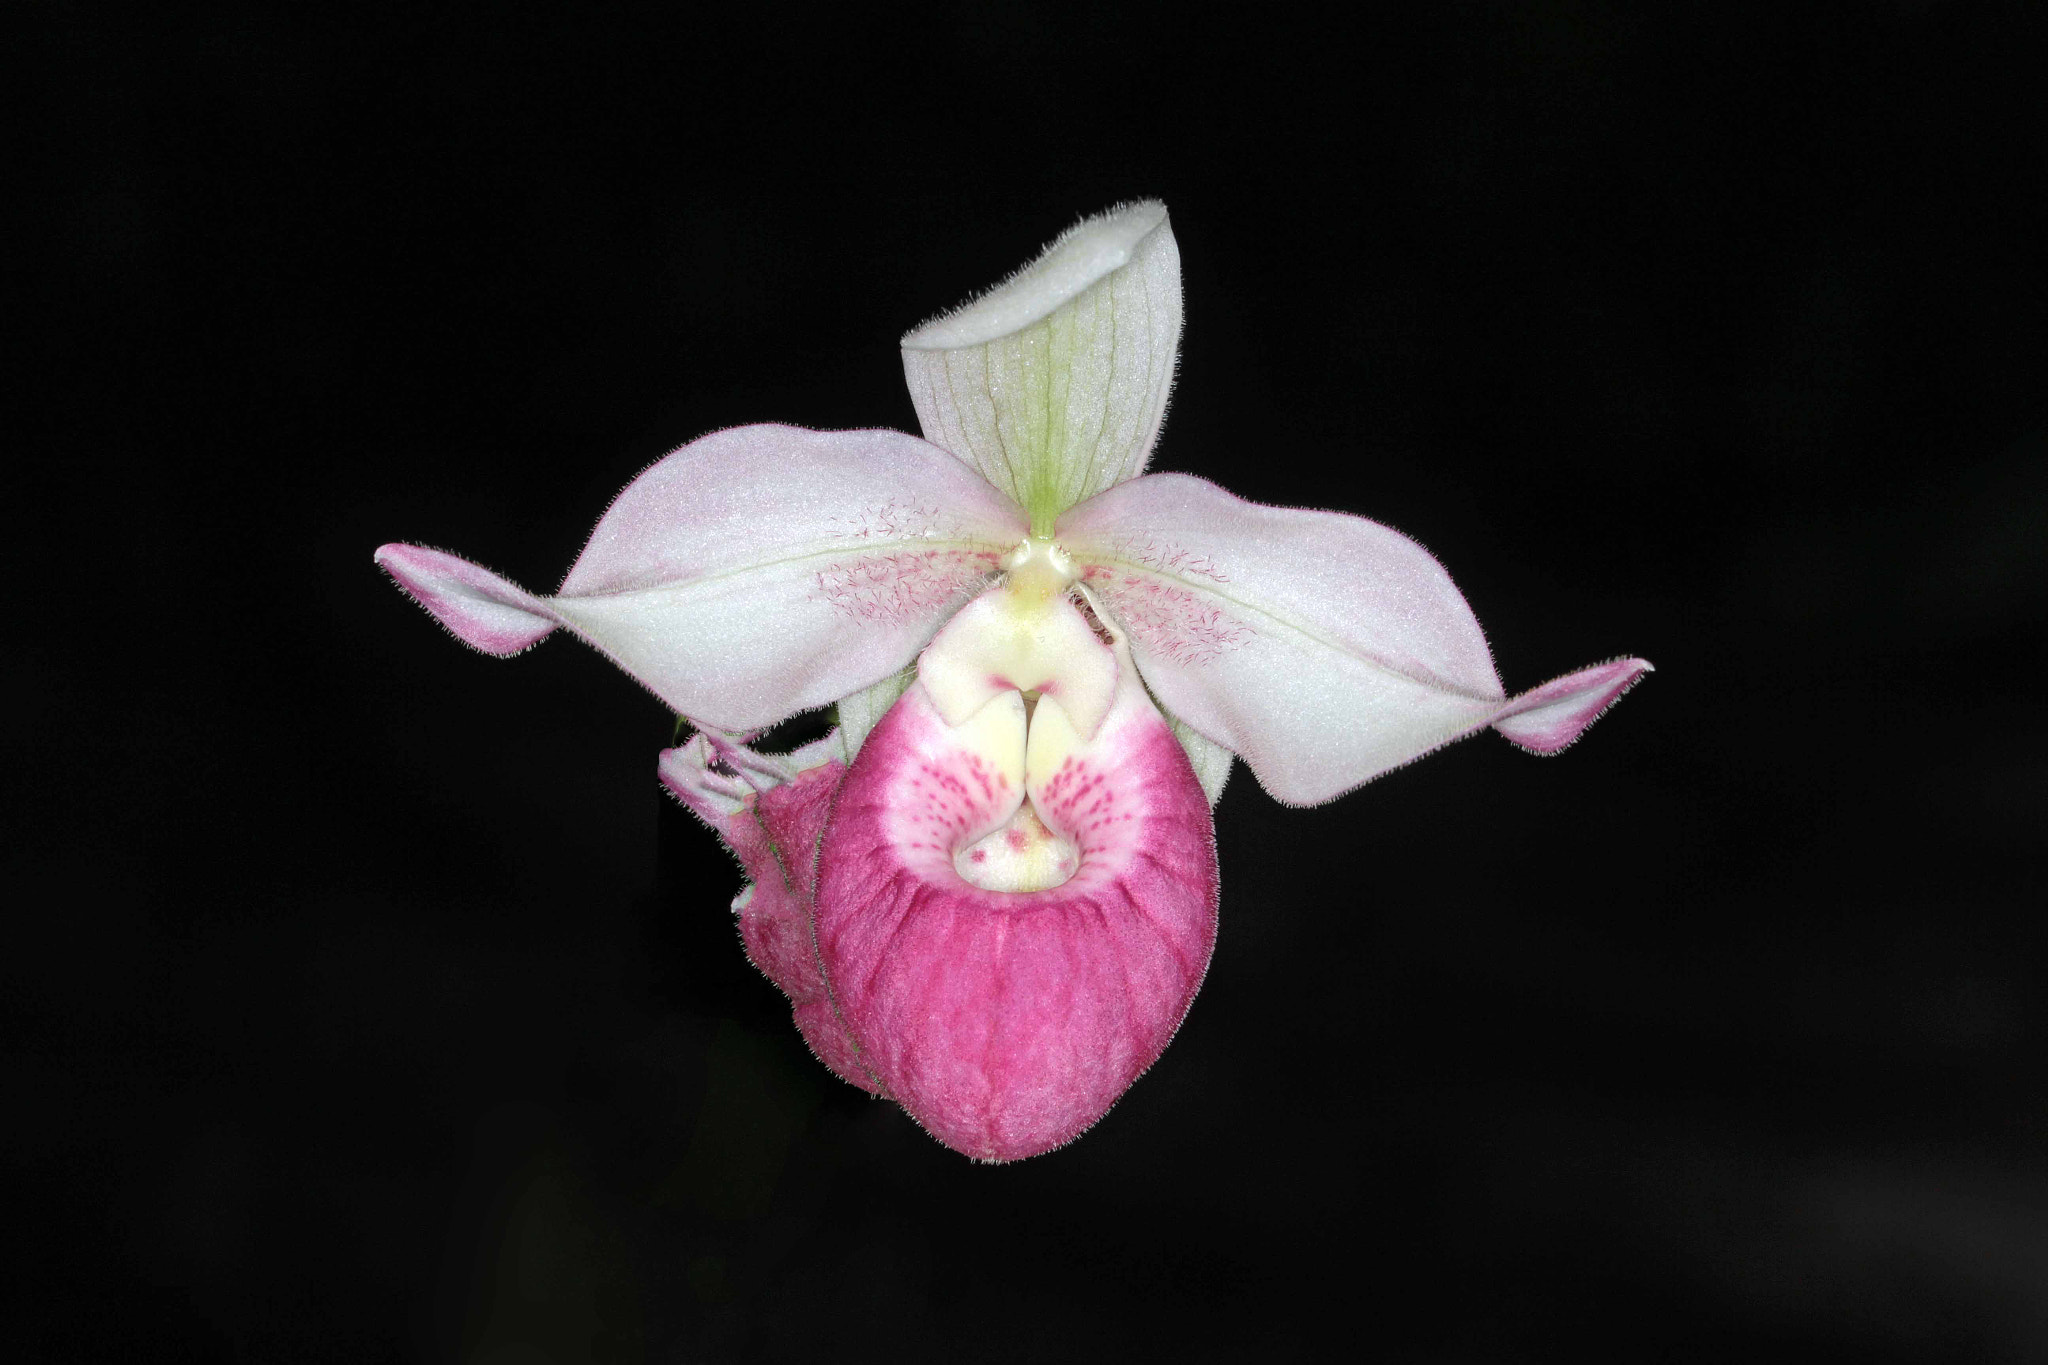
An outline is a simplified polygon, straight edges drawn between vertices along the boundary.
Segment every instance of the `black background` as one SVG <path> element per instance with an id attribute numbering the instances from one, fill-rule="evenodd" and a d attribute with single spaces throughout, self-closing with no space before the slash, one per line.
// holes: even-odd
<path id="1" fill-rule="evenodd" d="M 15 273 L 10 772 L 25 797 L 10 827 L 5 1069 L 16 1238 L 42 1271 L 9 1345 L 35 1359 L 551 1361 L 1293 1358 L 1333 1331 L 1366 1360 L 2037 1360 L 2048 1356 L 2048 956 L 2037 928 L 2047 743 L 2035 670 L 2048 600 L 2041 11 L 2027 3 L 1681 7 L 1552 3 L 1364 12 L 1359 28 L 1022 5 L 820 20 L 790 11 L 436 9 L 385 21 L 355 7 L 20 8 Z M 615 490 L 670 446 L 742 421 L 913 428 L 896 336 L 1012 268 L 1078 215 L 1139 194 L 1167 200 L 1183 254 L 1187 317 L 1180 382 L 1153 468 L 1197 472 L 1253 499 L 1366 513 L 1417 536 L 1458 576 L 1512 689 L 1624 652 L 1660 670 L 1561 759 L 1475 739 L 1313 812 L 1280 809 L 1240 770 L 1217 813 L 1226 898 L 1215 965 L 1177 1042 L 1106 1120 L 1069 1149 L 1003 1169 L 971 1166 L 813 1064 L 731 932 L 732 863 L 653 781 L 672 718 L 573 641 L 504 664 L 456 648 L 371 567 L 372 547 L 397 538 L 453 548 L 545 591 Z"/>

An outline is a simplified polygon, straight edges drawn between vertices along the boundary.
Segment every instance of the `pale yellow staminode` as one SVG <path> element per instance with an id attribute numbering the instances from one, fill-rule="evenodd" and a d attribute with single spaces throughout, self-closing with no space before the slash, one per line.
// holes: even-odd
<path id="1" fill-rule="evenodd" d="M 1036 538 L 1023 543 L 1005 560 L 1006 576 L 959 612 L 926 649 L 919 663 L 919 678 L 945 723 L 958 726 L 1001 693 L 1038 693 L 1035 716 L 1056 708 L 1083 737 L 1094 735 L 1115 696 L 1117 661 L 1065 593 L 1076 577 L 1072 564 L 1051 541 Z"/>

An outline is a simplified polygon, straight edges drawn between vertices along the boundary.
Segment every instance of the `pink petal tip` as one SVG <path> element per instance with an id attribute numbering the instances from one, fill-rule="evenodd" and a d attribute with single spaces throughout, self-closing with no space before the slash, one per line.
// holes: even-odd
<path id="1" fill-rule="evenodd" d="M 1570 746 L 1596 719 L 1654 667 L 1641 658 L 1622 658 L 1578 670 L 1522 694 L 1493 723 L 1493 727 L 1512 742 L 1531 753 L 1552 755 Z"/>
<path id="2" fill-rule="evenodd" d="M 395 543 L 379 547 L 374 558 L 393 580 L 460 640 L 485 653 L 506 657 L 527 649 L 553 631 L 558 624 L 540 600 L 508 580 L 457 556 L 418 546 Z"/>

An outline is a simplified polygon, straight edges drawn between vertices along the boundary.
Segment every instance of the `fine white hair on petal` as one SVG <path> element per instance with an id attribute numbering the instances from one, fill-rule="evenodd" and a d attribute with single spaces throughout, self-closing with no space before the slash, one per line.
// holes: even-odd
<path id="1" fill-rule="evenodd" d="M 900 345 L 910 350 L 949 350 L 980 346 L 1038 322 L 1112 272 L 1129 263 L 1137 246 L 1168 219 L 1166 207 L 1160 200 L 1129 201 L 1081 220 L 1061 233 L 1034 258 L 995 285 L 905 334 Z"/>

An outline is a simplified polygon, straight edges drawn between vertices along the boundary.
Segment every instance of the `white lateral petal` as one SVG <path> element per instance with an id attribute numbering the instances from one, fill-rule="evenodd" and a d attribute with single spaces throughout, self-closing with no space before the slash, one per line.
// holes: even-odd
<path id="1" fill-rule="evenodd" d="M 1242 756 L 1269 793 L 1289 804 L 1317 804 L 1494 720 L 1524 747 L 1561 748 L 1628 680 L 1587 669 L 1514 703 L 1505 699 L 1480 627 L 1443 567 L 1413 540 L 1377 523 L 1344 514 L 1261 506 L 1188 475 L 1153 475 L 1105 492 L 1060 519 L 1058 541 L 1081 569 L 1083 588 L 1132 643 L 1142 675 L 1165 707 L 1203 735 Z"/>
<path id="2" fill-rule="evenodd" d="M 1142 200 L 1087 219 L 1067 231 L 1037 258 L 986 294 L 903 337 L 905 377 L 925 436 L 971 464 L 1032 514 L 1034 531 L 1044 534 L 1062 509 L 1142 472 L 1164 418 L 1182 325 L 1179 255 L 1163 203 Z"/>
<path id="3" fill-rule="evenodd" d="M 945 619 L 981 587 L 1024 533 L 1017 507 L 945 452 L 916 438 L 890 431 L 816 432 L 773 424 L 716 432 L 677 450 L 642 473 L 611 505 L 555 598 L 540 598 L 451 556 L 404 546 L 384 546 L 378 560 L 461 638 L 496 653 L 532 643 L 550 622 L 566 626 L 605 653 L 677 712 L 724 731 L 746 731 L 846 696 L 905 666 Z"/>

